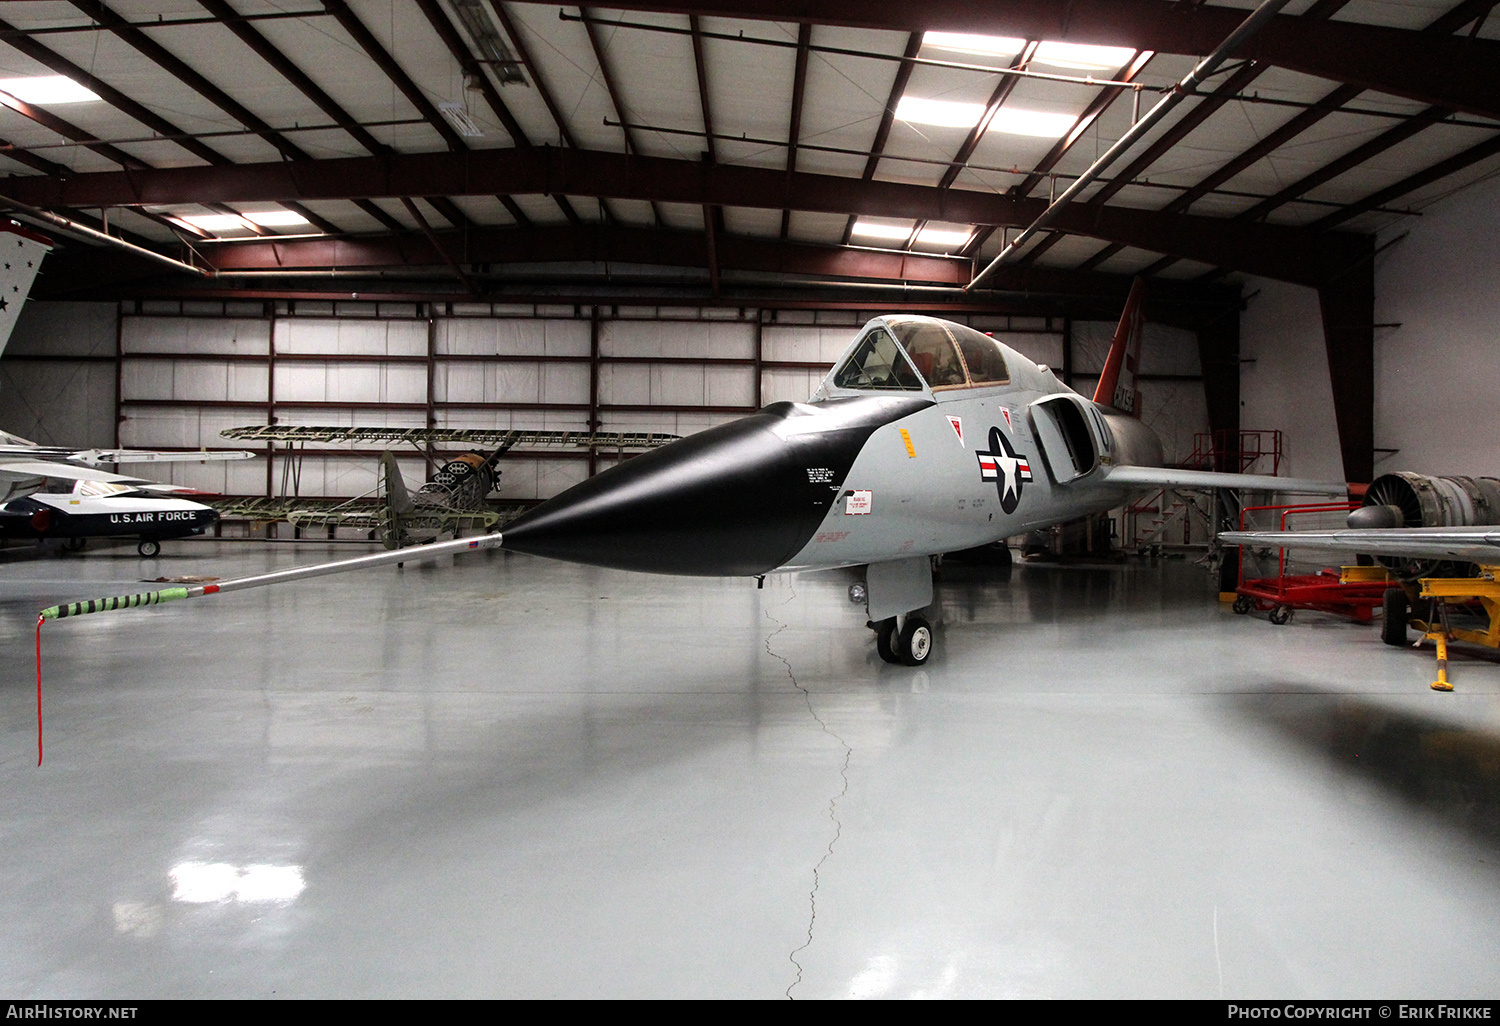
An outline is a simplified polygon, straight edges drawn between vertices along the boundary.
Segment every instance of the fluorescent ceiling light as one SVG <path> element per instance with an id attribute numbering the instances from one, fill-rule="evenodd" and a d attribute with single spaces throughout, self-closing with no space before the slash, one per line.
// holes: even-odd
<path id="1" fill-rule="evenodd" d="M 438 105 L 441 115 L 462 135 L 468 137 L 483 137 L 483 132 L 471 116 L 463 104 L 454 102 L 442 102 Z"/>
<path id="2" fill-rule="evenodd" d="M 1061 42 L 1042 41 L 1032 58 L 1033 62 L 1061 68 L 1081 70 L 1111 70 L 1124 66 L 1136 53 L 1135 48 L 1090 45 Z"/>
<path id="3" fill-rule="evenodd" d="M 1075 115 L 1049 113 L 1001 107 L 989 125 L 990 130 L 1017 135 L 1056 138 L 1062 136 L 1072 128 L 1077 119 Z"/>
<path id="4" fill-rule="evenodd" d="M 972 234 L 972 230 L 956 230 L 925 228 L 917 234 L 915 241 L 919 244 L 937 245 L 946 247 L 960 245 L 968 241 Z"/>
<path id="5" fill-rule="evenodd" d="M 306 225 L 310 223 L 305 217 L 292 211 L 284 210 L 273 210 L 271 211 L 252 211 L 243 213 L 244 218 L 262 227 L 277 227 Z"/>
<path id="6" fill-rule="evenodd" d="M 911 226 L 904 227 L 893 225 L 857 221 L 850 234 L 873 238 L 905 240 L 911 235 Z"/>
<path id="7" fill-rule="evenodd" d="M 964 54 L 1010 56 L 1020 53 L 1025 46 L 1025 40 L 1018 38 L 959 33 L 930 31 L 924 33 L 922 43 L 923 47 L 931 47 Z"/>
<path id="8" fill-rule="evenodd" d="M 0 90 L 24 102 L 36 104 L 54 104 L 91 101 L 98 101 L 101 97 L 64 76 L 39 76 L 18 78 L 0 79 Z"/>
<path id="9" fill-rule="evenodd" d="M 898 103 L 895 118 L 910 123 L 949 127 L 972 128 L 978 123 L 986 108 L 984 104 L 919 98 L 904 95 Z"/>

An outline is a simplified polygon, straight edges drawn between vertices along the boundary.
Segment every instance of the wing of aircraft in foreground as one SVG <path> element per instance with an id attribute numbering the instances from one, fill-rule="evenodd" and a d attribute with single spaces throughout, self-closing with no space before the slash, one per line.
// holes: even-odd
<path id="1" fill-rule="evenodd" d="M 1348 494 L 1348 483 L 1279 477 L 1271 475 L 1243 474 L 1165 467 L 1125 466 L 1112 469 L 1107 478 L 1110 483 L 1147 488 L 1173 488 L 1206 489 L 1221 488 L 1248 491 L 1265 491 L 1278 493 L 1341 496 Z"/>
<path id="2" fill-rule="evenodd" d="M 1230 531 L 1218 536 L 1224 544 L 1294 549 L 1332 553 L 1358 553 L 1378 557 L 1387 567 L 1403 571 L 1402 577 L 1418 576 L 1407 571 L 1431 569 L 1435 562 L 1460 562 L 1500 566 L 1500 479 L 1481 477 L 1441 477 L 1398 471 L 1376 478 L 1367 488 L 1360 508 L 1349 515 L 1348 528 L 1339 530 L 1279 532 L 1273 531 Z"/>
<path id="3" fill-rule="evenodd" d="M 1220 541 L 1229 545 L 1295 549 L 1328 553 L 1356 553 L 1400 559 L 1451 561 L 1500 566 L 1500 527 L 1472 527 L 1380 528 L 1315 531 L 1230 531 L 1219 534 Z"/>

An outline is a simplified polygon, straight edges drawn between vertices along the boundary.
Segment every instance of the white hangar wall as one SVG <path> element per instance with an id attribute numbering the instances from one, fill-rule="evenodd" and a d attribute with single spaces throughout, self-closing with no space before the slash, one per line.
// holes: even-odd
<path id="1" fill-rule="evenodd" d="M 1500 177 L 1493 177 L 1425 209 L 1421 218 L 1403 221 L 1381 237 L 1382 245 L 1407 230 L 1408 236 L 1376 256 L 1376 323 L 1399 325 L 1375 330 L 1375 444 L 1395 453 L 1377 453 L 1376 472 L 1404 470 L 1443 475 L 1500 476 L 1500 424 L 1495 415 L 1500 402 Z"/>
<path id="2" fill-rule="evenodd" d="M 1382 246 L 1407 233 L 1375 257 L 1375 323 L 1374 353 L 1376 473 L 1407 471 L 1445 475 L 1500 476 L 1500 422 L 1493 416 L 1500 396 L 1500 179 L 1490 179 L 1424 209 L 1422 218 L 1404 219 L 1380 236 Z M 1241 323 L 1242 368 L 1242 425 L 1284 430 L 1288 474 L 1337 480 L 1343 474 L 1317 295 L 1312 289 L 1252 278 L 1244 291 L 1252 297 Z"/>
<path id="3" fill-rule="evenodd" d="M 241 447 L 219 434 L 229 427 L 268 423 L 416 427 L 586 429 L 592 416 L 602 430 L 693 433 L 774 402 L 806 400 L 870 311 L 657 307 L 592 307 L 483 304 L 440 305 L 432 313 L 411 303 L 298 303 L 141 301 L 116 304 L 28 304 L 0 369 L 0 426 L 37 440 L 79 445 L 193 449 Z M 158 467 L 158 475 L 177 483 L 229 495 L 356 496 L 377 486 L 376 453 L 345 447 L 306 448 L 296 464 L 282 447 L 246 462 Z M 1187 459 L 1207 421 L 1195 340 L 1192 334 L 1150 324 L 1143 349 L 1145 419 L 1162 433 L 1169 459 Z M 965 319 L 1062 376 L 1071 367 L 1074 387 L 1090 395 L 1115 324 L 977 315 Z M 585 453 L 508 456 L 502 463 L 501 497 L 543 499 L 588 476 L 592 464 Z M 409 483 L 428 477 L 422 454 L 412 450 L 400 459 Z M 595 469 L 613 462 L 607 455 L 591 461 Z"/>
<path id="4" fill-rule="evenodd" d="M 115 444 L 116 330 L 117 311 L 114 303 L 31 303 L 24 307 L 0 362 L 0 429 L 40 443 L 86 447 L 107 447 Z"/>
<path id="5" fill-rule="evenodd" d="M 0 368 L 0 425 L 29 437 L 69 444 L 163 448 L 240 447 L 219 434 L 228 427 L 266 423 L 420 427 L 424 426 L 583 430 L 593 417 L 601 430 L 693 433 L 780 400 L 805 400 L 871 312 L 840 310 L 563 306 L 456 304 L 429 309 L 412 304 L 140 301 L 115 304 L 29 304 Z M 376 487 L 376 453 L 312 447 L 294 465 L 283 446 L 247 462 L 159 467 L 172 482 L 231 495 L 355 496 Z M 500 496 L 518 499 L 548 498 L 613 460 L 561 453 L 507 457 L 502 464 Z M 966 319 L 1036 361 L 1062 367 L 1067 329 L 1062 320 L 978 315 Z M 1073 325 L 1085 349 L 1078 362 L 1085 392 L 1103 359 L 1092 341 L 1113 327 Z M 400 460 L 410 483 L 427 477 L 424 460 L 414 451 Z"/>
<path id="6" fill-rule="evenodd" d="M 1334 481 L 1344 477 L 1317 292 L 1313 289 L 1255 277 L 1246 284 L 1247 308 L 1241 316 L 1241 429 L 1282 431 L 1283 475 Z"/>

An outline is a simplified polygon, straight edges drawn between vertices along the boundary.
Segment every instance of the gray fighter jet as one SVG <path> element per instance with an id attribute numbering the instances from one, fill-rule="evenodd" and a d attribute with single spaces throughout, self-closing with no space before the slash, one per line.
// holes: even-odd
<path id="1" fill-rule="evenodd" d="M 808 402 L 779 402 L 751 415 L 663 446 L 595 476 L 542 503 L 495 534 L 426 545 L 421 556 L 496 547 L 580 563 L 660 574 L 757 577 L 771 573 L 864 566 L 864 602 L 880 655 L 889 661 L 920 665 L 932 652 L 932 627 L 920 612 L 932 602 L 931 556 L 971 548 L 1120 506 L 1132 491 L 1165 487 L 1244 489 L 1326 495 L 1345 495 L 1346 483 L 1163 468 L 1161 441 L 1137 416 L 1136 378 L 1143 324 L 1141 282 L 1132 290 L 1093 400 L 1080 396 L 1046 369 L 979 330 L 928 316 L 878 316 L 862 328 Z M 406 549 L 198 587 L 55 606 L 42 614 L 49 618 L 236 590 L 418 558 Z"/>

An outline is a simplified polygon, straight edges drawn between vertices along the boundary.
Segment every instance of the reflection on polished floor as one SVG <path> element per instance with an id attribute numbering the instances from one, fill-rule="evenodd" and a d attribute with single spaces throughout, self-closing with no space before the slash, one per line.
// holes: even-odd
<path id="1" fill-rule="evenodd" d="M 518 555 L 479 555 L 48 625 L 44 633 L 47 760 L 35 769 L 32 622 L 43 602 L 131 591 L 144 576 L 245 573 L 355 554 L 348 544 L 179 543 L 149 562 L 127 547 L 62 558 L 10 550 L 0 560 L 8 673 L 3 702 L 0 992 L 19 997 L 282 996 L 882 996 L 1485 997 L 1500 991 L 1500 665 L 1475 658 L 1455 663 L 1456 695 L 1430 693 L 1432 653 L 1384 647 L 1373 629 L 1310 613 L 1281 628 L 1219 607 L 1204 571 L 1182 562 L 1095 567 L 1018 566 L 1007 582 L 979 569 L 945 567 L 936 655 L 923 670 L 883 665 L 839 574 L 747 581 L 657 578 L 581 568 Z"/>

